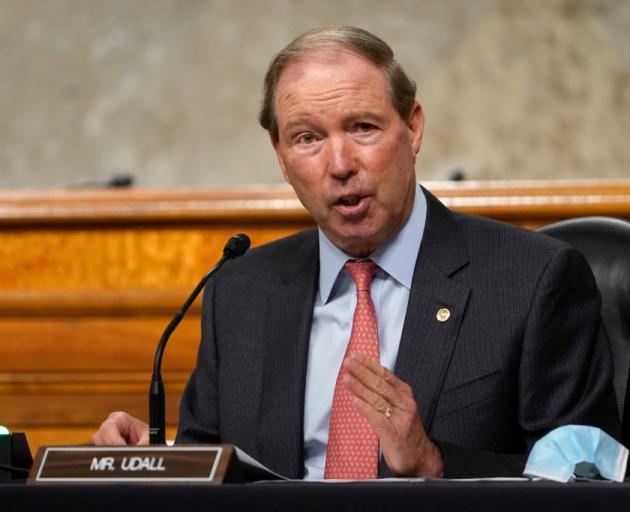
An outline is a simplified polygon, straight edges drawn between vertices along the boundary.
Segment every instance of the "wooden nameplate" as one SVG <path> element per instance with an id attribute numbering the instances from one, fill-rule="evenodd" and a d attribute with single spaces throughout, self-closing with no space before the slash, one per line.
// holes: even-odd
<path id="1" fill-rule="evenodd" d="M 28 479 L 28 483 L 80 483 L 163 482 L 204 482 L 212 484 L 241 481 L 240 470 L 233 445 L 229 444 L 212 445 L 119 447 L 87 446 L 44 446 L 39 449 Z"/>

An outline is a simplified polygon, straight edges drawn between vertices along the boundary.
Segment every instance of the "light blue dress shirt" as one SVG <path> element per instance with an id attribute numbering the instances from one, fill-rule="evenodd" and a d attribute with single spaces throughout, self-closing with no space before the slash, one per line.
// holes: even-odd
<path id="1" fill-rule="evenodd" d="M 346 261 L 352 258 L 333 245 L 320 230 L 319 235 L 319 248 L 320 266 L 319 289 L 316 296 L 310 336 L 305 397 L 304 436 L 305 479 L 322 479 L 324 474 L 330 414 L 336 378 L 349 341 L 356 300 L 355 284 L 343 267 Z M 426 218 L 426 199 L 418 185 L 410 216 L 403 228 L 388 244 L 378 249 L 369 256 L 379 267 L 372 284 L 371 295 L 376 311 L 379 330 L 380 363 L 392 371 L 396 361 L 416 261 L 423 235 Z"/>

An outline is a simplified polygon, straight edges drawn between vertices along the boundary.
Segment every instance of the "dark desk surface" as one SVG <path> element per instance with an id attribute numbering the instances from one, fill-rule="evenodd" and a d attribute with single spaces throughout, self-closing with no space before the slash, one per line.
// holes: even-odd
<path id="1" fill-rule="evenodd" d="M 438 510 L 492 510 L 513 512 L 531 510 L 538 512 L 547 510 L 560 511 L 630 510 L 630 483 L 586 482 L 559 484 L 548 482 L 490 482 L 430 481 L 423 482 L 342 483 L 338 484 L 283 482 L 214 486 L 198 484 L 167 485 L 155 484 L 50 485 L 0 484 L 0 510 L 83 511 L 112 511 L 119 512 L 123 510 L 182 511 L 246 510 L 250 511 L 287 510 L 302 512 L 313 510 L 337 511 L 342 510 L 370 511 L 411 510 L 427 511 Z"/>

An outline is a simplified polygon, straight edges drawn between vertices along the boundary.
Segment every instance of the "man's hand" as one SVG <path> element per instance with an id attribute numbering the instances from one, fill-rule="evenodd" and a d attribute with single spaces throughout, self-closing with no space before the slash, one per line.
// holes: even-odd
<path id="1" fill-rule="evenodd" d="M 149 432 L 148 425 L 140 420 L 131 416 L 124 412 L 112 412 L 92 436 L 93 443 L 96 445 L 149 445 Z"/>
<path id="2" fill-rule="evenodd" d="M 379 438 L 384 457 L 390 470 L 398 476 L 430 477 L 443 477 L 443 462 L 439 448 L 426 436 L 410 386 L 396 377 L 392 372 L 363 355 L 352 353 L 343 363 L 347 372 L 345 380 L 348 387 L 356 397 L 355 405 L 361 414 L 366 418 Z"/>

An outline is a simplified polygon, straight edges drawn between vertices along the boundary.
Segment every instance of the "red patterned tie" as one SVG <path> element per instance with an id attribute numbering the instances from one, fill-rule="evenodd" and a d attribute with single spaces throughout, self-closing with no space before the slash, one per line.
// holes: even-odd
<path id="1" fill-rule="evenodd" d="M 335 386 L 330 421 L 328 443 L 324 479 L 377 479 L 378 461 L 378 438 L 364 417 L 359 413 L 354 404 L 354 397 L 343 382 L 345 371 L 342 367 L 338 374 Z M 362 353 L 379 362 L 379 351 L 378 328 L 374 306 L 370 294 L 370 287 L 377 265 L 371 261 L 348 261 L 344 266 L 355 282 L 357 293 L 357 302 L 354 314 L 350 340 L 346 350 L 346 356 L 352 352 Z"/>

